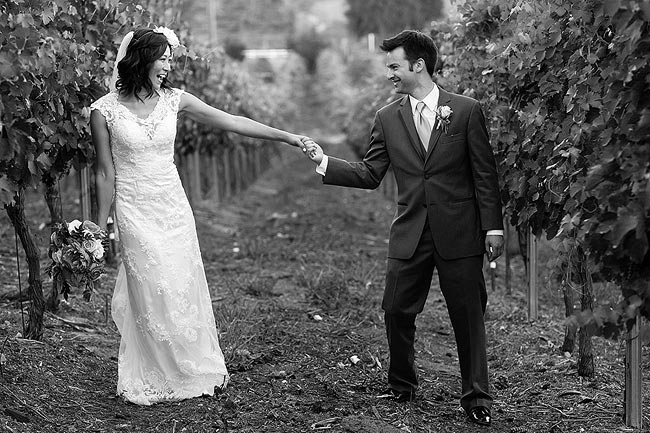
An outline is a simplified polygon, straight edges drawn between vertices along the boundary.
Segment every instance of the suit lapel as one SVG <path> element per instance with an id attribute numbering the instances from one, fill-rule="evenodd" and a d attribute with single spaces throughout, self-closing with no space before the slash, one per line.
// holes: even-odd
<path id="1" fill-rule="evenodd" d="M 406 96 L 401 100 L 400 106 L 398 110 L 399 116 L 404 126 L 408 133 L 411 145 L 420 157 L 420 158 L 425 159 L 424 150 L 422 146 L 414 124 L 412 110 L 410 102 L 408 96 Z"/>
<path id="2" fill-rule="evenodd" d="M 425 159 L 425 164 L 429 159 L 441 136 L 443 132 L 442 126 L 436 129 L 434 124 L 434 127 L 429 141 L 428 150 Z M 449 93 L 439 87 L 439 94 L 438 107 L 446 105 L 450 102 L 451 98 Z M 436 118 L 435 123 L 438 124 L 439 123 L 439 119 Z"/>

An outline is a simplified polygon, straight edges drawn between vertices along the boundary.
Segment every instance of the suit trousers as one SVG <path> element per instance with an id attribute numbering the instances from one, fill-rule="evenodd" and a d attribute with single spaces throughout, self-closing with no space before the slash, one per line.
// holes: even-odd
<path id="1" fill-rule="evenodd" d="M 462 382 L 461 406 L 466 410 L 476 406 L 491 407 L 493 400 L 489 393 L 489 388 L 484 317 L 487 300 L 487 295 L 482 268 L 483 255 L 449 260 L 442 259 L 436 249 L 428 222 L 427 221 L 413 257 L 407 260 L 388 258 L 386 284 L 382 307 L 385 312 L 385 321 L 390 357 L 388 376 L 389 386 L 398 392 L 415 393 L 418 383 L 414 362 L 415 354 L 414 345 L 416 326 L 416 317 L 423 309 L 430 289 L 434 268 L 438 271 L 440 287 L 445 299 L 456 341 Z"/>

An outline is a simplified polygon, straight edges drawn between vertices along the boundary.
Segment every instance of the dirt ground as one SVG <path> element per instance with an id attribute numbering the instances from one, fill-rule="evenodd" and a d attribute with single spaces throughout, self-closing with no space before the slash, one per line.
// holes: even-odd
<path id="1" fill-rule="evenodd" d="M 215 396 L 144 407 L 126 403 L 115 395 L 119 336 L 107 310 L 117 268 L 111 267 L 90 303 L 74 295 L 55 314 L 47 313 L 42 343 L 15 337 L 22 331 L 13 230 L 4 211 L 0 215 L 0 350 L 2 358 L 0 432 L 256 432 L 305 432 L 316 431 L 362 433 L 419 432 L 629 432 L 623 423 L 624 343 L 594 338 L 596 373 L 592 379 L 577 377 L 576 354 L 566 357 L 560 350 L 564 333 L 560 292 L 542 277 L 539 320 L 528 323 L 523 265 L 519 257 L 513 263 L 513 294 L 507 295 L 504 288 L 504 261 L 499 261 L 494 288 L 487 277 L 490 300 L 487 314 L 488 356 L 492 389 L 495 397 L 493 426 L 487 429 L 468 423 L 458 404 L 460 382 L 455 345 L 443 298 L 435 281 L 424 313 L 418 319 L 416 358 L 422 384 L 416 401 L 401 404 L 376 398 L 386 385 L 387 353 L 380 302 L 382 293 L 388 227 L 395 208 L 381 193 L 323 186 L 311 163 L 293 149 L 284 149 L 274 167 L 240 196 L 221 204 L 205 202 L 194 206 L 203 257 L 223 349 L 232 378 L 227 389 Z M 39 194 L 32 194 L 28 213 L 43 248 L 43 269 L 49 217 Z M 644 425 L 650 428 L 650 360 L 645 346 L 643 357 L 645 410 Z M 65 216 L 74 220 L 78 211 L 73 197 L 65 197 Z M 21 255 L 21 286 L 26 290 L 27 272 Z M 329 146 L 325 150 L 350 157 L 346 149 Z"/>

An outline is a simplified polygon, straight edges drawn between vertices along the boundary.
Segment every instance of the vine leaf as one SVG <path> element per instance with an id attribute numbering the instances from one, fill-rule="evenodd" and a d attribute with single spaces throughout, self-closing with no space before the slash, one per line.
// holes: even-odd
<path id="1" fill-rule="evenodd" d="M 14 196 L 18 189 L 18 185 L 10 179 L 6 177 L 0 177 L 0 203 L 7 205 L 12 205 L 14 202 Z"/>

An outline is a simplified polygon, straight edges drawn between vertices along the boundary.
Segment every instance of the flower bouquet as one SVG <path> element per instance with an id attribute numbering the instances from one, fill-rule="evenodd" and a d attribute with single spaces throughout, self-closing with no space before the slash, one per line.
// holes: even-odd
<path id="1" fill-rule="evenodd" d="M 83 222 L 76 219 L 69 223 L 64 222 L 56 225 L 51 237 L 51 241 L 48 254 L 52 261 L 47 267 L 46 271 L 54 281 L 55 289 L 67 299 L 70 289 L 83 289 L 83 299 L 89 300 L 94 289 L 95 282 L 105 273 L 103 260 L 104 256 L 104 247 L 102 242 L 106 237 L 106 232 L 94 223 L 87 220 Z"/>

